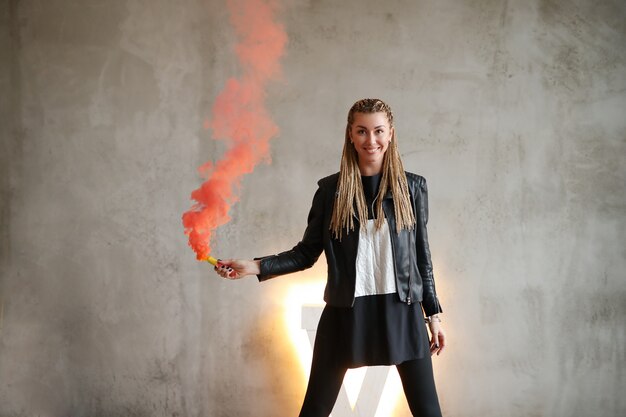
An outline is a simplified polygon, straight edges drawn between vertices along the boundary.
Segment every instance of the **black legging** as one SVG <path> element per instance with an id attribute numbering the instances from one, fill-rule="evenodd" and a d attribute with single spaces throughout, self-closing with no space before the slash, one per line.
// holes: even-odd
<path id="1" fill-rule="evenodd" d="M 342 384 L 347 368 L 335 365 L 333 357 L 324 357 L 329 355 L 314 351 L 311 372 L 303 405 L 299 417 L 328 417 L 332 411 Z M 442 417 L 434 380 L 431 358 L 429 352 L 426 357 L 405 362 L 396 366 L 401 379 L 408 404 L 413 416 L 420 417 Z"/>
<path id="2" fill-rule="evenodd" d="M 432 363 L 429 352 L 426 357 L 405 362 L 396 366 L 402 382 L 404 391 L 412 414 L 417 417 L 442 417 L 434 380 Z"/>

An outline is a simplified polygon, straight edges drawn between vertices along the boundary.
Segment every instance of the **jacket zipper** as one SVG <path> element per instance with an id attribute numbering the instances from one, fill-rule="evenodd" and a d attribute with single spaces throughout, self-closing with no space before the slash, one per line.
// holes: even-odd
<path id="1" fill-rule="evenodd" d="M 407 290 L 407 294 L 406 301 L 407 305 L 411 305 L 412 304 L 411 291 L 411 269 L 409 266 L 408 273 Z M 409 257 L 410 259 L 410 254 Z"/>
<path id="2" fill-rule="evenodd" d="M 412 268 L 409 268 L 408 282 L 407 295 L 406 301 L 407 305 L 411 305 L 412 304 L 411 293 L 411 271 L 410 269 Z"/>
<path id="3" fill-rule="evenodd" d="M 408 281 L 407 296 L 406 301 L 407 305 L 411 305 L 412 304 L 411 291 L 411 269 L 409 266 L 408 275 Z M 408 252 L 411 253 L 411 251 Z"/>

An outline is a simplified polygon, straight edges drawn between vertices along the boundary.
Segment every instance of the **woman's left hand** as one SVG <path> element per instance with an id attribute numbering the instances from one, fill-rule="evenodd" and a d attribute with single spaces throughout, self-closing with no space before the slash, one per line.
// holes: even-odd
<path id="1" fill-rule="evenodd" d="M 446 337 L 440 322 L 438 321 L 433 321 L 429 323 L 429 327 L 431 335 L 430 346 L 430 350 L 431 356 L 436 352 L 438 356 L 443 352 L 446 344 Z"/>

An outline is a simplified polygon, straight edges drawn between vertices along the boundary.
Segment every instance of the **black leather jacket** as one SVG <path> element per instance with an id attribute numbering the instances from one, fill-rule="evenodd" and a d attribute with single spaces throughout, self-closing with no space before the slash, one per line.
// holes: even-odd
<path id="1" fill-rule="evenodd" d="M 324 250 L 328 266 L 327 282 L 324 295 L 324 299 L 329 305 L 343 307 L 353 306 L 355 298 L 356 268 L 355 263 L 358 247 L 360 224 L 355 218 L 355 230 L 348 233 L 345 229 L 341 241 L 333 238 L 329 228 L 338 179 L 338 172 L 318 181 L 319 187 L 314 196 L 308 219 L 308 225 L 301 241 L 290 250 L 278 254 L 254 259 L 261 260 L 259 281 L 263 281 L 277 276 L 310 268 Z M 417 226 L 411 230 L 402 229 L 398 235 L 396 231 L 394 207 L 391 192 L 384 197 L 383 209 L 388 222 L 392 244 L 397 293 L 401 301 L 408 303 L 421 302 L 426 317 L 443 311 L 436 294 L 431 257 L 427 236 L 428 202 L 426 181 L 424 177 L 408 172 L 406 174 Z"/>

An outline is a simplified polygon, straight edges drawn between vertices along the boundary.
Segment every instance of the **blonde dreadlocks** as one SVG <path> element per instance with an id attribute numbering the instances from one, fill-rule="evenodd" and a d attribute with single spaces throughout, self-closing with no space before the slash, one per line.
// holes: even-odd
<path id="1" fill-rule="evenodd" d="M 337 187 L 337 192 L 330 224 L 330 229 L 334 237 L 341 240 L 344 230 L 348 233 L 354 230 L 355 205 L 362 231 L 365 227 L 368 217 L 367 207 L 358 164 L 358 155 L 350 140 L 350 132 L 354 119 L 354 113 L 376 113 L 381 112 L 386 114 L 390 128 L 393 128 L 393 114 L 390 107 L 380 99 L 363 99 L 356 102 L 351 108 L 348 114 L 345 138 Z M 384 213 L 382 207 L 383 198 L 389 190 L 393 197 L 397 234 L 402 229 L 412 229 L 416 223 L 410 199 L 407 181 L 402 162 L 397 148 L 394 128 L 391 141 L 383 158 L 382 175 L 378 193 L 375 199 L 376 203 L 375 212 L 375 226 L 378 231 L 382 227 L 384 220 Z"/>

